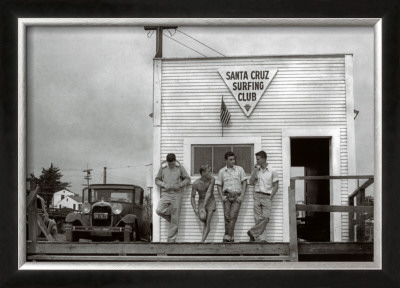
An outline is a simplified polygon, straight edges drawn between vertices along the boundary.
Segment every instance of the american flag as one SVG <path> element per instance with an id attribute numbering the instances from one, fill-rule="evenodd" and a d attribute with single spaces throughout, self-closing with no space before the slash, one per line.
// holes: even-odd
<path id="1" fill-rule="evenodd" d="M 222 98 L 221 102 L 220 119 L 221 122 L 226 125 L 229 123 L 231 115 L 226 106 Z"/>

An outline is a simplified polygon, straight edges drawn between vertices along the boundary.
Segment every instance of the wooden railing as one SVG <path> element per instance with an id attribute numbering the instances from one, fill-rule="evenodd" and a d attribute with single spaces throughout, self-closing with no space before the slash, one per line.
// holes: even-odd
<path id="1" fill-rule="evenodd" d="M 48 241 L 54 241 L 53 237 L 47 228 L 37 208 L 37 196 L 39 191 L 39 187 L 29 178 L 27 180 L 30 184 L 30 190 L 26 200 L 27 213 L 28 219 L 27 218 L 28 230 L 28 240 L 32 241 L 32 244 L 36 245 L 38 241 L 39 229 L 45 236 Z"/>
<path id="2" fill-rule="evenodd" d="M 31 240 L 33 244 L 36 244 L 37 242 L 38 229 L 38 225 L 36 225 L 37 219 L 37 203 L 36 205 L 37 194 L 39 190 L 39 189 L 38 185 L 37 188 L 32 180 L 30 187 L 30 191 L 27 197 L 26 202 L 27 212 L 28 236 L 28 240 Z"/>
<path id="3" fill-rule="evenodd" d="M 349 241 L 365 242 L 366 238 L 366 231 L 365 220 L 373 218 L 373 213 L 369 213 L 365 211 L 366 212 L 360 213 L 349 213 Z M 366 188 L 370 186 L 374 182 L 374 178 L 372 176 L 364 183 L 353 192 L 348 198 L 349 206 L 355 206 L 355 204 L 358 206 L 371 206 L 371 203 L 367 203 L 365 193 Z M 359 228 L 356 231 L 355 227 Z"/>
<path id="4" fill-rule="evenodd" d="M 369 215 L 371 217 L 373 214 L 373 206 L 360 206 L 365 204 L 365 189 L 374 182 L 374 176 L 369 175 L 367 176 L 306 176 L 292 177 L 290 180 L 290 186 L 288 187 L 289 217 L 290 243 L 289 241 L 290 261 L 298 261 L 298 246 L 297 223 L 297 212 L 300 211 L 327 212 L 345 212 L 349 213 L 349 218 L 351 218 L 349 232 L 354 236 L 354 225 L 356 224 L 360 225 L 361 222 L 365 223 L 365 215 Z M 367 181 L 353 192 L 349 197 L 349 206 L 333 205 L 310 205 L 296 204 L 295 195 L 296 195 L 295 188 L 296 180 L 350 180 L 353 179 L 366 179 Z M 357 221 L 353 220 L 355 213 L 362 213 Z M 357 200 L 357 206 L 354 206 L 354 200 L 355 196 Z M 350 241 L 354 241 L 354 237 L 350 237 Z"/>

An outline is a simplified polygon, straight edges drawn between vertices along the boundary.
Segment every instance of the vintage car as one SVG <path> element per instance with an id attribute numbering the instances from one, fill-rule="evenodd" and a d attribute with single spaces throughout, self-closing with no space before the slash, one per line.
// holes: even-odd
<path id="1" fill-rule="evenodd" d="M 66 232 L 66 240 L 70 242 L 79 241 L 79 239 L 84 239 L 98 241 L 121 241 L 128 242 L 140 240 L 151 241 L 152 230 L 151 211 L 151 203 L 144 202 L 144 191 L 140 186 L 123 184 L 91 184 L 88 188 L 84 188 L 82 194 L 83 203 L 79 212 L 70 213 L 66 216 L 64 228 Z"/>

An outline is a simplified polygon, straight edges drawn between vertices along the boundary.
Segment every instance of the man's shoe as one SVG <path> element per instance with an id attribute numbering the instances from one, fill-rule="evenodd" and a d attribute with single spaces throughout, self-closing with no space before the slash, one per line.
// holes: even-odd
<path id="1" fill-rule="evenodd" d="M 223 239 L 223 242 L 229 242 L 231 241 L 227 239 Z"/>
<path id="2" fill-rule="evenodd" d="M 250 242 L 255 242 L 255 237 L 250 233 L 252 232 L 248 231 L 247 234 L 250 238 Z"/>

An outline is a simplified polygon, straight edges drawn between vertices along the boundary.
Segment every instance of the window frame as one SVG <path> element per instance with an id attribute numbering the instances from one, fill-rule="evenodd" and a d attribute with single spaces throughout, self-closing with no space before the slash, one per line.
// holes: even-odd
<path id="1" fill-rule="evenodd" d="M 235 145 L 242 144 L 253 145 L 254 153 L 258 152 L 258 151 L 262 150 L 261 137 L 184 137 L 183 140 L 184 147 L 183 156 L 183 164 L 186 169 L 189 169 L 188 173 L 191 174 L 192 160 L 192 145 Z M 199 173 L 198 174 L 190 175 L 192 183 L 200 177 Z M 253 155 L 254 159 L 255 164 L 255 155 Z"/>
<path id="2" fill-rule="evenodd" d="M 141 187 L 134 187 L 134 197 L 133 195 L 134 199 L 134 204 L 139 205 L 143 205 L 144 191 Z M 136 201 L 136 195 L 140 195 L 139 196 L 139 199 L 138 197 L 139 202 Z M 137 193 L 138 191 L 138 194 Z"/>
<path id="3" fill-rule="evenodd" d="M 191 144 L 191 164 L 190 169 L 188 166 L 190 176 L 196 176 L 200 177 L 200 173 L 196 170 L 195 171 L 194 162 L 194 149 L 198 147 L 212 148 L 211 157 L 211 163 L 209 163 L 212 169 L 212 173 L 213 175 L 217 175 L 219 170 L 215 170 L 213 166 L 214 164 L 214 154 L 215 156 L 214 148 L 219 147 L 225 147 L 230 146 L 231 151 L 232 151 L 236 148 L 244 147 L 252 149 L 251 150 L 250 155 L 254 155 L 254 144 L 252 143 L 229 144 L 223 143 L 225 144 Z M 253 167 L 255 162 L 254 156 L 253 158 L 251 158 L 251 163 L 250 167 Z M 246 175 L 251 175 L 251 170 L 250 172 L 246 173 Z M 243 165 L 238 164 L 241 166 L 244 168 Z"/>

